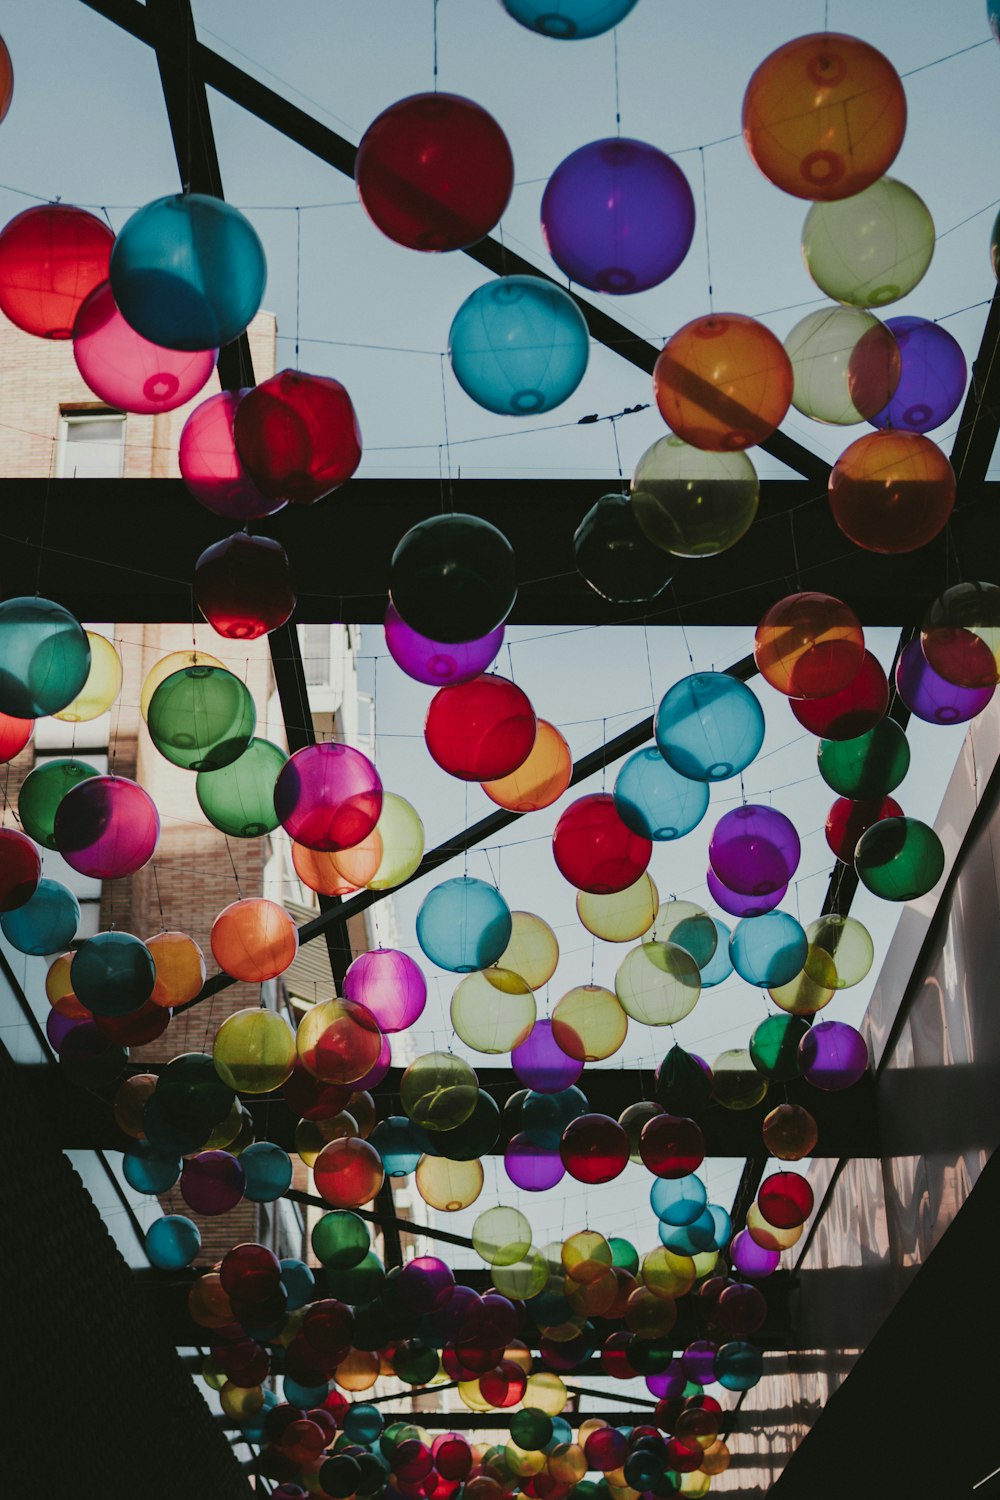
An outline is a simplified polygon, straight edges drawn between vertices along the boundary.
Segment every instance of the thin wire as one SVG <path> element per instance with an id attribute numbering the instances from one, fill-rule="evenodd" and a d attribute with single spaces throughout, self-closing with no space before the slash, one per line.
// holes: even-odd
<path id="1" fill-rule="evenodd" d="M 824 34 L 829 34 L 829 0 L 824 0 L 824 11 L 823 30 Z"/>
<path id="2" fill-rule="evenodd" d="M 710 313 L 714 311 L 713 298 L 713 283 L 710 242 L 707 183 L 707 175 L 704 148 L 699 148 L 702 186 L 704 229 L 708 291 L 708 301 Z"/>
<path id="3" fill-rule="evenodd" d="M 454 510 L 454 502 L 452 482 L 452 472 L 450 454 L 450 444 L 447 399 L 447 385 L 445 375 L 445 354 L 440 355 L 440 372 L 442 399 L 444 444 L 447 466 L 449 502 L 450 508 Z"/>
<path id="4" fill-rule="evenodd" d="M 613 40 L 614 73 L 615 91 L 615 108 L 616 134 L 621 137 L 621 103 L 619 57 L 618 28 L 614 27 L 612 32 Z"/>
<path id="5" fill-rule="evenodd" d="M 434 91 L 437 92 L 438 88 L 439 56 L 438 47 L 438 6 L 439 0 L 433 0 L 433 83 Z"/>
<path id="6" fill-rule="evenodd" d="M 623 484 L 624 480 L 617 430 L 617 417 L 613 417 L 610 422 L 611 430 L 613 436 L 618 474 L 619 481 Z"/>
<path id="7" fill-rule="evenodd" d="M 294 347 L 296 369 L 300 369 L 300 321 L 301 299 L 301 209 L 296 207 L 296 293 L 295 316 L 295 343 Z"/>

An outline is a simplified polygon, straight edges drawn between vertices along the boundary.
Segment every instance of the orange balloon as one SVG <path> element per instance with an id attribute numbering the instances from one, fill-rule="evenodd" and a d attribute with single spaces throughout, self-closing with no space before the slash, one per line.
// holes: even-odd
<path id="1" fill-rule="evenodd" d="M 233 903 L 222 911 L 214 922 L 210 937 L 213 954 L 222 968 L 235 979 L 258 983 L 277 977 L 287 969 L 295 957 L 298 947 L 298 934 L 293 920 L 283 908 L 264 898 L 247 898 Z"/>
<path id="2" fill-rule="evenodd" d="M 794 386 L 793 366 L 782 344 L 765 326 L 743 314 L 710 314 L 689 322 L 669 339 L 653 367 L 654 396 L 663 419 L 676 435 L 695 447 L 712 451 L 741 450 L 761 443 L 780 425 L 790 404 Z"/>
<path id="3" fill-rule="evenodd" d="M 798 699 L 822 699 L 847 688 L 855 679 L 863 663 L 865 650 L 863 629 L 853 610 L 836 597 L 817 592 L 800 592 L 786 597 L 770 607 L 761 619 L 756 632 L 754 655 L 759 672 L 771 686 L 788 697 Z"/>
<path id="4" fill-rule="evenodd" d="M 113 1107 L 116 1124 L 126 1134 L 136 1139 L 144 1138 L 143 1112 L 147 1100 L 155 1090 L 158 1082 L 158 1076 L 154 1074 L 137 1074 L 125 1080 L 116 1093 Z"/>
<path id="5" fill-rule="evenodd" d="M 291 846 L 293 866 L 302 883 L 312 890 L 322 895 L 335 896 L 344 896 L 355 892 L 359 887 L 348 879 L 341 870 L 331 852 L 311 850 L 293 841 Z"/>
<path id="6" fill-rule="evenodd" d="M 335 853 L 335 860 L 337 868 L 345 879 L 350 881 L 355 888 L 363 886 L 374 877 L 381 864 L 384 850 L 381 837 L 376 826 L 360 844 Z"/>
<path id="7" fill-rule="evenodd" d="M 199 945 L 187 935 L 178 931 L 163 931 L 146 940 L 146 946 L 152 954 L 156 965 L 156 983 L 150 998 L 152 1003 L 167 1008 L 173 1008 L 194 998 L 200 993 L 206 979 L 206 967 L 204 955 Z"/>
<path id="8" fill-rule="evenodd" d="M 905 133 L 907 114 L 905 92 L 896 70 L 881 52 L 859 39 L 841 34 L 822 33 L 803 36 L 780 47 L 762 62 L 751 77 L 743 102 L 743 134 L 749 153 L 763 174 L 775 185 L 793 196 L 814 201 L 834 201 L 854 196 L 884 175 L 897 155 Z"/>
<path id="9" fill-rule="evenodd" d="M 549 722 L 538 719 L 535 743 L 526 760 L 513 773 L 501 778 L 481 784 L 488 797 L 502 807 L 517 812 L 535 811 L 552 805 L 568 787 L 572 771 L 572 754 L 565 739 L 558 729 Z"/>
<path id="10" fill-rule="evenodd" d="M 188 1297 L 189 1312 L 194 1322 L 205 1328 L 220 1328 L 233 1321 L 233 1312 L 228 1294 L 222 1285 L 220 1275 L 215 1271 L 202 1276 L 191 1286 Z"/>
<path id="11" fill-rule="evenodd" d="M 945 528 L 955 503 L 956 477 L 948 459 L 932 440 L 918 433 L 889 430 L 871 433 L 851 443 L 835 464 L 829 480 L 829 497 L 832 513 L 840 530 L 859 547 L 876 553 L 895 554 L 910 552 L 928 543 Z"/>
<path id="12" fill-rule="evenodd" d="M 334 1374 L 335 1383 L 343 1389 L 356 1392 L 368 1390 L 375 1384 L 380 1372 L 380 1363 L 378 1354 L 352 1348 L 347 1355 L 336 1368 Z"/>

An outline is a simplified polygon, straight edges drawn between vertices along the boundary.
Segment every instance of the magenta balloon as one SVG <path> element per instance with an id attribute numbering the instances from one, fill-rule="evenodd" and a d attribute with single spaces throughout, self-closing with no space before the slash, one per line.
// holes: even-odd
<path id="1" fill-rule="evenodd" d="M 376 825 L 382 809 L 382 783 L 374 766 L 361 752 L 343 744 L 324 742 L 308 746 L 294 753 L 282 768 L 275 783 L 274 804 L 280 822 L 293 840 L 311 849 L 333 852 L 349 849 L 364 840 Z"/>
<path id="2" fill-rule="evenodd" d="M 776 908 L 784 898 L 787 892 L 787 883 L 766 895 L 745 895 L 729 890 L 710 867 L 705 876 L 709 892 L 716 904 L 729 914 L 738 917 L 750 917 L 762 915 Z"/>
<path id="3" fill-rule="evenodd" d="M 273 514 L 284 507 L 287 501 L 267 498 L 254 485 L 236 452 L 233 436 L 233 425 L 237 407 L 246 390 L 224 391 L 208 397 L 189 416 L 182 431 L 179 444 L 179 464 L 183 480 L 195 499 L 212 512 L 233 519 L 253 519 Z"/>
<path id="4" fill-rule="evenodd" d="M 926 660 L 919 637 L 909 642 L 902 650 L 896 668 L 895 681 L 900 698 L 916 717 L 931 724 L 946 725 L 963 723 L 975 717 L 988 706 L 995 692 L 995 686 L 965 687 L 952 684 L 938 674 Z"/>
<path id="5" fill-rule="evenodd" d="M 451 1340 L 457 1335 L 474 1305 L 479 1306 L 481 1299 L 473 1289 L 460 1284 L 454 1284 L 439 1291 L 429 1316 L 429 1320 L 436 1334 L 444 1340 Z"/>
<path id="6" fill-rule="evenodd" d="M 135 782 L 123 777 L 101 776 L 78 782 L 60 801 L 54 820 L 54 841 L 59 853 L 73 869 L 86 876 L 102 880 L 119 878 L 133 874 L 148 862 L 156 850 L 160 831 L 159 814 L 149 793 Z"/>
<path id="7" fill-rule="evenodd" d="M 863 1036 L 849 1024 L 837 1021 L 828 1021 L 815 1024 L 804 1034 L 799 1044 L 798 1055 L 802 1076 L 815 1087 L 828 1091 L 835 1091 L 848 1088 L 858 1081 L 868 1069 L 869 1059 L 867 1044 Z"/>
<path id="8" fill-rule="evenodd" d="M 372 1068 L 361 1078 L 351 1084 L 352 1092 L 360 1092 L 367 1091 L 375 1087 L 383 1081 L 389 1072 L 392 1061 L 391 1046 L 388 1035 L 383 1035 L 382 1044 L 378 1058 Z"/>
<path id="9" fill-rule="evenodd" d="M 181 1195 L 190 1208 L 203 1215 L 214 1216 L 227 1212 L 242 1200 L 245 1182 L 244 1170 L 239 1160 L 227 1152 L 218 1149 L 202 1152 L 186 1160 L 181 1171 L 180 1184 Z"/>
<path id="10" fill-rule="evenodd" d="M 413 1259 L 404 1266 L 395 1282 L 395 1291 L 401 1301 L 410 1309 L 421 1314 L 429 1312 L 439 1297 L 455 1284 L 455 1276 L 448 1264 L 435 1256 L 421 1256 Z"/>
<path id="11" fill-rule="evenodd" d="M 544 1191 L 558 1184 L 566 1173 L 559 1151 L 536 1145 L 523 1131 L 513 1136 L 505 1149 L 504 1163 L 507 1176 L 514 1185 L 526 1191 L 535 1192 Z"/>
<path id="12" fill-rule="evenodd" d="M 344 978 L 342 996 L 366 1006 L 378 1022 L 383 1033 L 397 1033 L 413 1025 L 424 1010 L 427 996 L 426 980 L 418 965 L 405 953 L 392 949 L 378 949 L 360 955 L 349 967 Z"/>
<path id="13" fill-rule="evenodd" d="M 556 1093 L 576 1083 L 583 1070 L 583 1063 L 568 1056 L 556 1043 L 549 1019 L 535 1022 L 527 1038 L 510 1053 L 513 1069 L 525 1087 L 541 1093 Z"/>
<path id="14" fill-rule="evenodd" d="M 683 1396 L 688 1383 L 688 1379 L 679 1357 L 675 1357 L 664 1371 L 645 1376 L 646 1384 L 651 1394 L 659 1398 Z"/>
<path id="15" fill-rule="evenodd" d="M 773 1273 L 780 1261 L 780 1251 L 766 1249 L 755 1242 L 746 1230 L 742 1230 L 732 1239 L 730 1247 L 730 1255 L 732 1266 L 744 1276 L 756 1279 L 761 1279 Z"/>
<path id="16" fill-rule="evenodd" d="M 715 1380 L 714 1366 L 715 1356 L 718 1350 L 718 1344 L 708 1340 L 696 1340 L 686 1346 L 681 1356 L 681 1367 L 691 1381 L 702 1385 L 711 1384 Z"/>
<path id="17" fill-rule="evenodd" d="M 93 1023 L 88 1022 L 84 1017 L 76 1016 L 67 1016 L 55 1010 L 50 1010 L 46 1018 L 45 1027 L 47 1037 L 54 1050 L 59 1053 L 67 1036 L 79 1026 Z"/>
<path id="18" fill-rule="evenodd" d="M 794 826 L 786 816 L 772 807 L 748 804 L 726 813 L 717 823 L 710 839 L 709 857 L 712 868 L 722 884 L 737 894 L 757 896 L 773 894 L 790 881 L 800 860 L 800 841 Z"/>
<path id="19" fill-rule="evenodd" d="M 420 634 L 407 625 L 390 601 L 385 615 L 384 626 L 386 644 L 392 658 L 405 674 L 417 681 L 432 686 L 454 685 L 470 681 L 488 668 L 496 658 L 504 639 L 503 624 L 479 639 L 457 643 L 438 642 Z"/>
<path id="20" fill-rule="evenodd" d="M 176 409 L 192 399 L 205 385 L 215 369 L 218 349 L 191 352 L 163 348 L 142 337 L 128 325 L 116 307 L 109 282 L 104 282 L 90 294 L 79 309 L 74 327 L 73 348 L 78 370 L 94 394 L 111 406 L 132 413 L 154 415 Z"/>

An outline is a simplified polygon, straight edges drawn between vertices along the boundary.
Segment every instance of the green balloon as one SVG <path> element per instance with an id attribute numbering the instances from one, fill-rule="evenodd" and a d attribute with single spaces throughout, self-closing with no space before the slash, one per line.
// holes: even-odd
<path id="1" fill-rule="evenodd" d="M 901 299 L 919 283 L 929 266 L 935 247 L 935 226 L 929 210 L 921 197 L 904 183 L 885 176 L 866 189 L 846 199 L 814 203 L 806 217 L 802 234 L 802 248 L 807 270 L 820 289 L 836 301 L 860 308 L 881 307 Z"/>
<path id="2" fill-rule="evenodd" d="M 65 794 L 82 781 L 99 775 L 98 769 L 83 761 L 70 758 L 43 760 L 28 775 L 22 785 L 18 797 L 18 813 L 24 830 L 36 843 L 55 851 L 54 823 L 56 812 Z"/>
<path id="3" fill-rule="evenodd" d="M 328 1268 L 324 1280 L 329 1295 L 354 1305 L 359 1305 L 372 1301 L 378 1294 L 385 1282 L 385 1272 L 383 1262 L 374 1252 L 369 1250 L 361 1261 L 349 1269 Z"/>
<path id="4" fill-rule="evenodd" d="M 406 1339 L 397 1344 L 393 1358 L 393 1370 L 398 1379 L 411 1386 L 422 1386 L 435 1377 L 439 1367 L 439 1358 L 437 1350 L 418 1339 Z"/>
<path id="5" fill-rule="evenodd" d="M 641 456 L 631 481 L 631 507 L 640 528 L 653 544 L 674 555 L 693 558 L 719 554 L 739 541 L 755 520 L 759 498 L 759 481 L 751 460 L 742 452 L 709 452 L 694 448 L 672 434 L 659 439 Z"/>
<path id="6" fill-rule="evenodd" d="M 418 1428 L 412 1424 L 401 1421 L 397 1421 L 386 1427 L 379 1439 L 379 1446 L 384 1458 L 390 1459 L 399 1443 L 414 1438 L 419 1438 L 420 1432 Z"/>
<path id="7" fill-rule="evenodd" d="M 288 759 L 284 751 L 270 741 L 254 738 L 236 760 L 218 770 L 199 771 L 196 780 L 196 793 L 200 806 L 211 824 L 230 837 L 255 838 L 275 830 L 279 821 L 274 805 L 274 786 L 278 774 Z"/>
<path id="8" fill-rule="evenodd" d="M 366 1225 L 357 1215 L 345 1210 L 336 1210 L 326 1214 L 314 1225 L 311 1236 L 312 1248 L 318 1259 L 327 1268 L 339 1271 L 351 1270 L 359 1266 L 369 1254 L 371 1246 L 370 1234 Z"/>
<path id="9" fill-rule="evenodd" d="M 860 801 L 881 799 L 899 785 L 906 775 L 910 761 L 910 750 L 904 731 L 893 719 L 883 718 L 866 734 L 844 741 L 821 740 L 818 749 L 818 769 L 825 782 L 841 796 Z"/>
<path id="10" fill-rule="evenodd" d="M 802 1036 L 810 1029 L 808 1021 L 794 1015 L 782 1013 L 769 1016 L 757 1026 L 750 1038 L 749 1051 L 754 1067 L 770 1081 L 783 1082 L 799 1076 L 798 1046 Z"/>
<path id="11" fill-rule="evenodd" d="M 935 886 L 943 874 L 945 857 L 941 842 L 934 830 L 920 820 L 907 817 L 882 819 L 866 831 L 859 842 L 855 854 L 855 866 L 861 882 L 875 895 L 890 901 L 909 901 L 925 894 Z"/>
<path id="12" fill-rule="evenodd" d="M 514 1414 L 510 1420 L 509 1429 L 513 1441 L 522 1449 L 528 1452 L 542 1451 L 552 1437 L 553 1427 L 551 1418 L 538 1408 L 526 1407 Z"/>
<path id="13" fill-rule="evenodd" d="M 76 698 L 86 683 L 91 664 L 91 647 L 86 631 L 62 605 L 39 597 L 23 596 L 8 599 L 0 603 L 0 711 L 18 718 L 36 718 L 58 713 Z"/>
<path id="14" fill-rule="evenodd" d="M 490 1153 L 498 1141 L 500 1133 L 500 1110 L 491 1095 L 481 1091 L 472 1114 L 459 1130 L 442 1132 L 428 1129 L 427 1133 L 440 1154 L 452 1160 L 467 1161 L 479 1158 Z"/>
<path id="15" fill-rule="evenodd" d="M 640 1261 L 638 1253 L 633 1245 L 624 1238 L 616 1237 L 611 1237 L 608 1242 L 612 1251 L 612 1267 L 620 1268 L 632 1275 L 638 1274 Z"/>
<path id="16" fill-rule="evenodd" d="M 155 690 L 149 704 L 147 724 L 154 745 L 166 759 L 186 770 L 216 771 L 233 763 L 246 751 L 254 734 L 256 715 L 253 699 L 245 685 L 227 669 L 210 666 L 193 666 L 168 676 Z"/>

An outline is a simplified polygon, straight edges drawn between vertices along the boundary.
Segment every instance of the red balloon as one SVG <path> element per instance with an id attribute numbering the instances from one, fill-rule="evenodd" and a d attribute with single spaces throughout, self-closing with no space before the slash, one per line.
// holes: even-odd
<path id="1" fill-rule="evenodd" d="M 852 864 L 857 844 L 863 834 L 876 822 L 886 818 L 903 817 L 903 809 L 890 795 L 883 799 L 872 801 L 854 801 L 842 797 L 835 801 L 828 814 L 825 827 L 826 840 L 835 857 L 847 864 Z"/>
<path id="2" fill-rule="evenodd" d="M 236 454 L 258 489 L 267 497 L 310 505 L 345 483 L 353 475 L 361 459 L 361 435 L 352 401 L 344 385 L 333 379 L 285 369 L 245 394 L 237 407 L 233 427 Z"/>
<path id="3" fill-rule="evenodd" d="M 194 590 L 196 603 L 209 624 L 223 637 L 240 640 L 254 640 L 286 623 L 295 609 L 296 597 L 291 582 L 288 558 L 282 545 L 272 538 L 238 532 L 202 551 L 195 566 Z"/>
<path id="4" fill-rule="evenodd" d="M 281 1276 L 281 1264 L 268 1248 L 253 1241 L 235 1246 L 225 1255 L 221 1263 L 219 1273 L 223 1288 L 232 1296 L 236 1295 L 245 1302 L 255 1302 L 270 1296 L 277 1289 Z"/>
<path id="5" fill-rule="evenodd" d="M 328 1082 L 316 1077 L 297 1059 L 292 1072 L 281 1088 L 288 1106 L 299 1118 L 313 1120 L 322 1120 L 331 1118 L 345 1108 L 354 1086 Z"/>
<path id="6" fill-rule="evenodd" d="M 345 1355 L 351 1344 L 355 1323 L 353 1310 L 346 1304 L 330 1297 L 315 1302 L 307 1309 L 301 1325 L 301 1332 L 308 1342 L 322 1354 L 328 1355 L 342 1351 Z"/>
<path id="7" fill-rule="evenodd" d="M 619 1176 L 624 1170 L 629 1158 L 629 1143 L 627 1133 L 616 1120 L 608 1116 L 594 1113 L 582 1115 L 571 1121 L 563 1132 L 560 1145 L 560 1155 L 567 1172 L 577 1180 L 589 1184 L 605 1183 Z"/>
<path id="8" fill-rule="evenodd" d="M 803 1224 L 812 1211 L 814 1200 L 813 1191 L 807 1179 L 794 1172 L 779 1172 L 765 1179 L 758 1192 L 757 1203 L 761 1213 L 768 1224 L 780 1229 L 794 1228 Z"/>
<path id="9" fill-rule="evenodd" d="M 804 728 L 825 739 L 842 740 L 854 738 L 868 732 L 884 715 L 888 705 L 889 691 L 885 673 L 877 659 L 866 650 L 861 666 L 855 677 L 845 688 L 819 699 L 790 699 L 790 707 L 795 718 Z"/>
<path id="10" fill-rule="evenodd" d="M 704 1160 L 705 1146 L 702 1131 L 696 1122 L 690 1118 L 661 1114 L 647 1121 L 640 1134 L 639 1151 L 642 1160 L 649 1170 L 660 1178 L 680 1178 L 695 1172 Z"/>
<path id="11" fill-rule="evenodd" d="M 61 340 L 71 339 L 77 313 L 88 294 L 107 278 L 114 233 L 104 221 L 80 208 L 62 204 L 44 204 L 27 209 L 13 218 L 0 233 L 0 308 L 17 327 L 39 337 Z"/>
<path id="12" fill-rule="evenodd" d="M 4 828 L 0 830 L 0 912 L 7 912 L 22 906 L 29 900 L 36 890 L 41 872 L 41 859 L 37 847 L 29 837 L 17 830 Z"/>
<path id="13" fill-rule="evenodd" d="M 511 196 L 515 170 L 510 147 L 501 127 L 480 105 L 460 96 L 438 92 L 411 96 L 389 107 L 371 123 L 359 146 L 354 168 L 361 203 L 377 227 L 391 240 L 408 248 L 432 253 L 463 248 L 483 238 L 497 224 Z"/>
<path id="14" fill-rule="evenodd" d="M 446 1480 L 459 1481 L 465 1479 L 472 1467 L 472 1450 L 467 1440 L 457 1433 L 450 1432 L 441 1435 L 434 1440 L 432 1451 L 438 1473 Z"/>
<path id="15" fill-rule="evenodd" d="M 372 1201 L 382 1186 L 384 1175 L 381 1158 L 377 1150 L 365 1141 L 354 1136 L 329 1142 L 319 1153 L 313 1167 L 316 1191 L 332 1207 L 352 1209 Z"/>
<path id="16" fill-rule="evenodd" d="M 24 749 L 31 737 L 36 721 L 21 719 L 0 712 L 0 764 L 7 763 Z"/>
<path id="17" fill-rule="evenodd" d="M 94 1022 L 101 1034 L 116 1044 L 129 1047 L 145 1045 L 154 1041 L 166 1030 L 171 1018 L 171 1010 L 155 1003 L 150 999 L 134 1011 L 122 1016 L 94 1016 Z"/>
<path id="18" fill-rule="evenodd" d="M 553 833 L 553 853 L 557 867 L 566 879 L 580 890 L 595 894 L 609 894 L 623 890 L 635 883 L 647 868 L 652 854 L 652 841 L 635 834 L 620 818 L 611 793 L 594 793 L 580 798 L 569 806 L 559 818 Z"/>
<path id="19" fill-rule="evenodd" d="M 529 699 L 513 682 L 494 674 L 481 674 L 468 682 L 440 689 L 430 703 L 425 724 L 425 740 L 431 756 L 440 767 L 457 778 L 468 781 L 491 781 L 511 774 L 526 760 L 534 744 L 537 731 L 537 719 Z"/>
<path id="20" fill-rule="evenodd" d="M 622 1331 L 611 1334 L 605 1341 L 600 1351 L 600 1361 L 604 1373 L 614 1379 L 636 1379 L 641 1373 L 633 1368 L 627 1358 L 626 1349 L 632 1337 L 629 1333 Z"/>
<path id="21" fill-rule="evenodd" d="M 503 1360 L 493 1368 L 483 1373 L 479 1378 L 479 1390 L 484 1400 L 494 1407 L 504 1408 L 516 1405 L 523 1397 L 527 1382 L 527 1376 L 519 1364 L 510 1360 Z"/>

